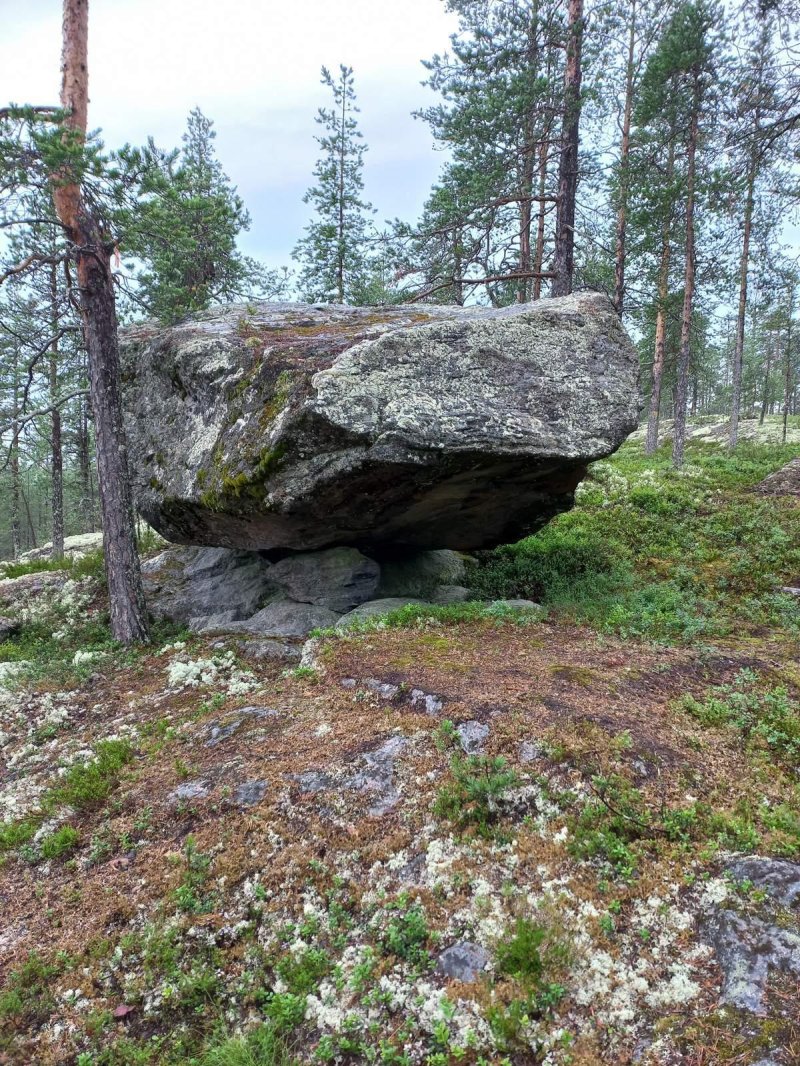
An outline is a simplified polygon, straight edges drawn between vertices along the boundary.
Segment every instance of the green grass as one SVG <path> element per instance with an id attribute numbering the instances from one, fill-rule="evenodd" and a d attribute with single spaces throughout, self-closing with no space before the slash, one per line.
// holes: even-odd
<path id="1" fill-rule="evenodd" d="M 100 741 L 95 748 L 95 757 L 90 762 L 73 764 L 55 787 L 51 789 L 45 800 L 44 806 L 51 807 L 63 804 L 79 810 L 101 804 L 118 784 L 122 769 L 134 758 L 134 751 L 129 741 L 122 739 Z"/>
<path id="2" fill-rule="evenodd" d="M 41 858 L 48 860 L 60 858 L 68 854 L 78 846 L 80 838 L 80 834 L 74 827 L 67 825 L 60 828 L 42 839 L 40 846 Z"/>
<path id="3" fill-rule="evenodd" d="M 528 598 L 545 605 L 557 618 L 586 623 L 605 631 L 667 643 L 696 640 L 741 631 L 744 618 L 750 627 L 765 626 L 790 634 L 800 633 L 800 609 L 795 599 L 778 591 L 800 575 L 800 510 L 792 498 L 762 497 L 749 489 L 796 455 L 796 445 L 743 444 L 732 454 L 714 445 L 691 442 L 687 447 L 687 464 L 682 473 L 671 469 L 668 446 L 647 458 L 638 442 L 629 442 L 611 460 L 594 464 L 572 511 L 560 516 L 537 534 L 516 544 L 481 553 L 467 580 L 477 596 L 488 598 Z"/>
<path id="4" fill-rule="evenodd" d="M 31 953 L 23 963 L 9 974 L 0 996 L 0 1051 L 11 1047 L 10 1041 L 6 1044 L 6 1034 L 11 1038 L 15 1029 L 42 1023 L 47 1020 L 55 1005 L 52 989 L 53 980 L 62 970 L 62 965 L 46 961 L 36 953 Z"/>
<path id="5" fill-rule="evenodd" d="M 224 1040 L 208 1050 L 199 1060 L 199 1066 L 293 1066 L 297 1061 L 291 1054 L 284 1039 L 269 1026 L 261 1025 L 244 1036 L 235 1037 Z"/>
<path id="6" fill-rule="evenodd" d="M 488 621 L 497 623 L 510 621 L 520 625 L 530 625 L 541 621 L 545 614 L 539 607 L 523 608 L 497 603 L 482 602 L 477 600 L 444 605 L 422 604 L 409 604 L 392 610 L 384 614 L 350 620 L 342 629 L 333 628 L 314 631 L 310 636 L 339 636 L 343 632 L 357 634 L 383 629 L 400 629 L 412 626 L 423 627 L 430 625 L 454 625 L 467 622 Z"/>

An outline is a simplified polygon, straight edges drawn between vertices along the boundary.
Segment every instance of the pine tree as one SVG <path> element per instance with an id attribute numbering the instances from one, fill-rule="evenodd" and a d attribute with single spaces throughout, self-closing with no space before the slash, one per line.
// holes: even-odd
<path id="1" fill-rule="evenodd" d="M 576 201 L 578 180 L 579 123 L 581 114 L 582 48 L 584 29 L 584 0 L 568 0 L 568 29 L 566 51 L 565 81 L 560 152 L 554 263 L 555 276 L 551 289 L 552 296 L 569 295 L 573 286 Z"/>
<path id="2" fill-rule="evenodd" d="M 260 295 L 276 296 L 282 290 L 280 278 L 237 250 L 237 237 L 250 226 L 250 217 L 217 158 L 213 147 L 216 134 L 212 122 L 197 107 L 190 113 L 181 152 L 160 153 L 151 142 L 144 150 L 123 149 L 119 159 L 129 174 L 141 173 L 137 197 L 117 221 L 124 252 L 144 264 L 136 273 L 136 300 L 149 314 L 167 323 L 216 303 Z"/>
<path id="3" fill-rule="evenodd" d="M 358 113 L 352 68 L 341 65 L 337 79 L 323 66 L 321 81 L 332 93 L 333 107 L 319 109 L 316 120 L 324 132 L 316 138 L 322 152 L 313 172 L 316 182 L 305 195 L 303 202 L 312 206 L 314 214 L 292 255 L 300 266 L 298 286 L 303 298 L 309 302 L 360 303 L 368 283 L 369 267 L 365 249 L 368 239 L 368 217 L 373 208 L 362 197 L 364 156 L 367 150 L 355 117 Z"/>
<path id="4" fill-rule="evenodd" d="M 457 222 L 462 235 L 466 235 L 463 280 L 469 293 L 482 286 L 490 302 L 526 301 L 540 296 L 542 279 L 554 276 L 546 263 L 550 246 L 552 209 L 556 201 L 553 170 L 559 142 L 556 126 L 563 96 L 563 15 L 559 1 L 544 0 L 447 0 L 447 8 L 459 16 L 459 30 L 451 39 L 451 53 L 435 56 L 425 63 L 430 87 L 441 94 L 442 102 L 418 113 L 428 123 L 437 142 L 451 151 L 453 162 L 441 184 L 452 204 L 458 205 L 459 218 L 446 219 L 446 224 Z M 437 281 L 452 290 L 454 280 L 445 273 Z M 428 290 L 437 279 L 427 278 Z M 419 232 L 425 233 L 424 219 Z"/>
<path id="5" fill-rule="evenodd" d="M 673 449 L 673 462 L 679 467 L 683 461 L 697 273 L 697 209 L 699 185 L 711 141 L 702 120 L 715 68 L 717 44 L 711 30 L 721 19 L 720 12 L 704 0 L 682 2 L 672 15 L 646 67 L 635 116 L 644 164 L 642 169 L 652 183 L 645 193 L 660 209 L 652 218 L 660 232 L 658 260 L 657 314 L 648 440 L 648 450 L 655 448 L 666 347 L 666 313 L 669 294 L 669 277 L 674 258 L 678 216 L 681 220 L 680 246 L 683 254 L 683 276 L 681 322 L 675 382 Z"/>
<path id="6" fill-rule="evenodd" d="M 88 83 L 88 6 L 85 0 L 64 0 L 62 70 L 60 108 L 8 108 L 0 111 L 0 163 L 4 172 L 3 190 L 12 210 L 20 187 L 48 187 L 68 245 L 68 257 L 62 261 L 74 267 L 88 361 L 90 391 L 96 434 L 96 447 L 105 547 L 105 565 L 113 637 L 124 643 L 148 640 L 148 629 L 135 533 L 132 493 L 128 471 L 119 382 L 119 364 L 115 294 L 111 262 L 114 244 L 100 208 L 92 194 L 92 182 L 103 169 L 98 150 L 87 141 Z M 46 249 L 34 248 L 23 259 L 0 274 L 0 284 L 40 266 L 51 265 L 54 258 Z"/>

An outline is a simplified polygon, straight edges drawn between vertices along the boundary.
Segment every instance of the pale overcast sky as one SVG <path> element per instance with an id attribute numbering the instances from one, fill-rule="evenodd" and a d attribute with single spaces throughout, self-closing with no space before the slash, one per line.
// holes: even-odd
<path id="1" fill-rule="evenodd" d="M 320 66 L 336 69 L 341 62 L 354 66 L 362 132 L 369 147 L 365 167 L 366 193 L 378 210 L 377 221 L 397 216 L 414 220 L 443 160 L 433 148 L 427 125 L 411 117 L 411 111 L 435 100 L 434 93 L 419 84 L 426 74 L 419 61 L 445 49 L 456 22 L 439 0 L 242 0 L 90 0 L 90 127 L 100 128 L 107 147 L 143 143 L 150 134 L 162 148 L 178 145 L 189 109 L 197 105 L 216 123 L 218 155 L 253 216 L 251 230 L 242 240 L 243 249 L 275 266 L 285 264 L 308 216 L 302 197 L 311 180 L 317 150 L 314 118 L 317 108 L 329 101 L 319 81 Z M 61 20 L 61 0 L 0 0 L 0 103 L 54 104 L 58 99 Z"/>

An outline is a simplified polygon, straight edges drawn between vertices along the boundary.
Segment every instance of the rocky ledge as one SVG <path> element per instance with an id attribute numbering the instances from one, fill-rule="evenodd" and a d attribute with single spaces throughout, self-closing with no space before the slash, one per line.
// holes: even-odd
<path id="1" fill-rule="evenodd" d="M 635 427 L 639 407 L 637 355 L 606 298 L 593 293 L 500 309 L 447 307 L 355 308 L 282 304 L 237 305 L 205 313 L 162 331 L 148 324 L 128 330 L 122 344 L 127 430 L 139 512 L 162 534 L 176 543 L 288 552 L 344 545 L 373 550 L 387 547 L 475 549 L 521 538 L 573 504 L 573 493 L 589 462 L 611 454 Z"/>

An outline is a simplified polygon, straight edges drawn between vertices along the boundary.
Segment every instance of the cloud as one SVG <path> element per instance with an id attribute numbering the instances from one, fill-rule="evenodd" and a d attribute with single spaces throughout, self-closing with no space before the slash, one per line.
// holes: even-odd
<path id="1" fill-rule="evenodd" d="M 455 22 L 440 0 L 405 0 L 401 5 L 372 0 L 291 0 L 279 4 L 256 0 L 229 0 L 227 5 L 207 0 L 109 0 L 92 6 L 90 16 L 90 125 L 101 128 L 107 146 L 142 142 L 151 134 L 162 147 L 178 145 L 189 109 L 198 105 L 216 123 L 218 154 L 253 216 L 252 232 L 243 241 L 247 251 L 275 264 L 286 262 L 308 214 L 301 197 L 309 184 L 316 153 L 314 115 L 328 100 L 319 80 L 320 65 L 336 68 L 341 61 L 355 68 L 361 127 L 369 148 L 365 171 L 367 194 L 378 209 L 377 218 L 415 217 L 442 163 L 425 125 L 411 118 L 410 112 L 434 98 L 420 83 L 425 73 L 419 61 L 446 47 Z M 0 101 L 48 103 L 56 101 L 59 87 L 60 4 L 55 0 L 2 1 L 4 30 L 0 46 Z"/>

